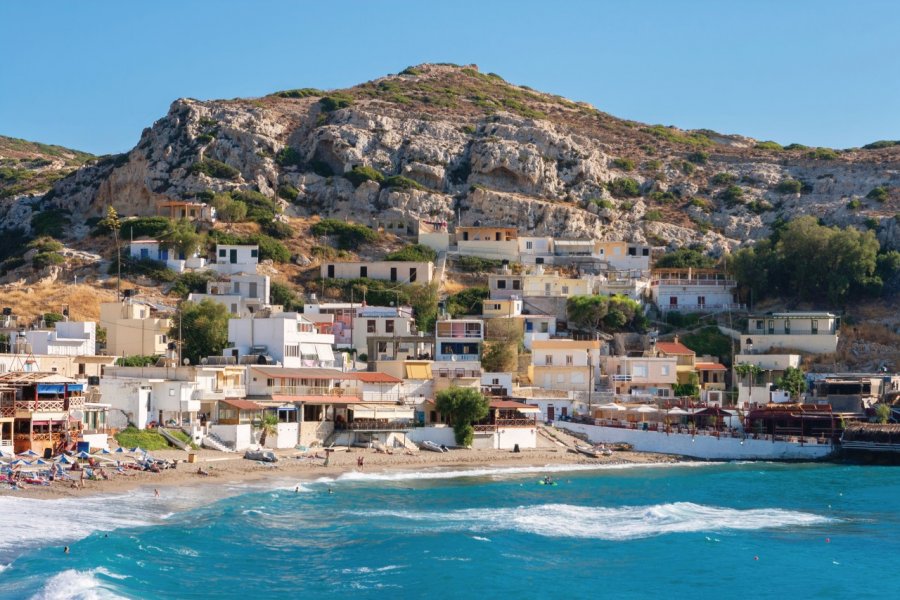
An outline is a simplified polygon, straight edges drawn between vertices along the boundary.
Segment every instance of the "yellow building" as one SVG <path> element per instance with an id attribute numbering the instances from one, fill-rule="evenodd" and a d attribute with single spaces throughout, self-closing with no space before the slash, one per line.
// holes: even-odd
<path id="1" fill-rule="evenodd" d="M 161 316 L 150 306 L 127 299 L 122 302 L 101 303 L 100 312 L 100 326 L 107 330 L 107 353 L 116 356 L 132 356 L 139 355 L 146 356 L 161 355 L 166 352 L 168 341 L 167 336 L 172 324 L 170 319 Z"/>
<path id="2" fill-rule="evenodd" d="M 676 357 L 677 384 L 687 384 L 691 383 L 692 375 L 696 373 L 696 353 L 688 348 L 678 340 L 676 335 L 673 342 L 656 342 L 653 354 L 656 356 L 666 358 Z"/>
<path id="3" fill-rule="evenodd" d="M 456 238 L 458 251 L 461 256 L 473 256 L 490 259 L 517 261 L 519 256 L 518 239 L 518 230 L 514 227 L 465 226 L 456 228 Z"/>
<path id="4" fill-rule="evenodd" d="M 603 343 L 597 340 L 578 341 L 569 339 L 557 339 L 539 340 L 532 340 L 532 362 L 528 370 L 529 377 L 533 385 L 545 389 L 576 391 L 588 391 L 592 384 L 595 385 L 600 373 L 600 350 Z"/>

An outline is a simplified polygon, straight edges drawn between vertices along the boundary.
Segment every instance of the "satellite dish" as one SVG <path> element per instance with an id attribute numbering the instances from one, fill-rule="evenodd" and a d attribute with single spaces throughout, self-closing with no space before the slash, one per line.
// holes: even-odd
<path id="1" fill-rule="evenodd" d="M 207 365 L 209 361 L 208 362 L 208 358 L 204 357 L 205 358 L 201 358 L 200 363 L 202 365 Z M 185 360 L 187 360 L 186 358 Z"/>
<path id="2" fill-rule="evenodd" d="M 189 358 L 184 358 L 183 361 L 182 360 L 184 366 L 188 366 L 190 365 L 190 361 Z"/>

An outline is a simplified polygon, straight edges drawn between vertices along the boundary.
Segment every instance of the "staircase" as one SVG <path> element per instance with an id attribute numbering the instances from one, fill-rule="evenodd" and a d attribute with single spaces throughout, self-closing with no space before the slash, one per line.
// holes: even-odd
<path id="1" fill-rule="evenodd" d="M 182 441 L 176 437 L 169 431 L 163 427 L 158 427 L 157 432 L 164 438 L 172 445 L 182 450 L 187 451 L 191 449 L 190 445 Z"/>
<path id="2" fill-rule="evenodd" d="M 222 440 L 214 434 L 210 433 L 202 439 L 202 446 L 208 448 L 223 452 L 230 453 L 235 451 Z"/>

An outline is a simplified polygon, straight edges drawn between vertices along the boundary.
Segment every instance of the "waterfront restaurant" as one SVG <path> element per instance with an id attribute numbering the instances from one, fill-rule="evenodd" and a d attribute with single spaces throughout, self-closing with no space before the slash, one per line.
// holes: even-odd
<path id="1" fill-rule="evenodd" d="M 12 417 L 13 445 L 15 454 L 31 450 L 45 457 L 62 452 L 78 435 L 78 419 L 73 421 L 74 429 L 70 432 L 70 413 L 77 410 L 82 415 L 84 408 L 84 385 L 73 379 L 53 373 L 37 372 L 10 372 L 0 376 L 0 415 L 6 423 Z"/>

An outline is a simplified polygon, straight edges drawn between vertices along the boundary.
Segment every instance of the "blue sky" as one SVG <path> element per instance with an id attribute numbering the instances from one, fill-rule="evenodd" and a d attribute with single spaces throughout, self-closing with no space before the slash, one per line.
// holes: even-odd
<path id="1" fill-rule="evenodd" d="M 749 135 L 755 138 L 845 148 L 881 139 L 900 139 L 900 2 L 868 0 L 576 1 L 485 0 L 411 1 L 185 0 L 60 2 L 31 0 L 0 2 L 0 56 L 4 57 L 0 80 L 0 134 L 67 146 L 100 154 L 126 151 L 136 144 L 143 129 L 165 114 L 171 101 L 181 96 L 204 99 L 260 96 L 280 89 L 348 87 L 423 62 L 474 63 L 513 82 L 587 102 L 610 114 L 639 121 Z"/>

